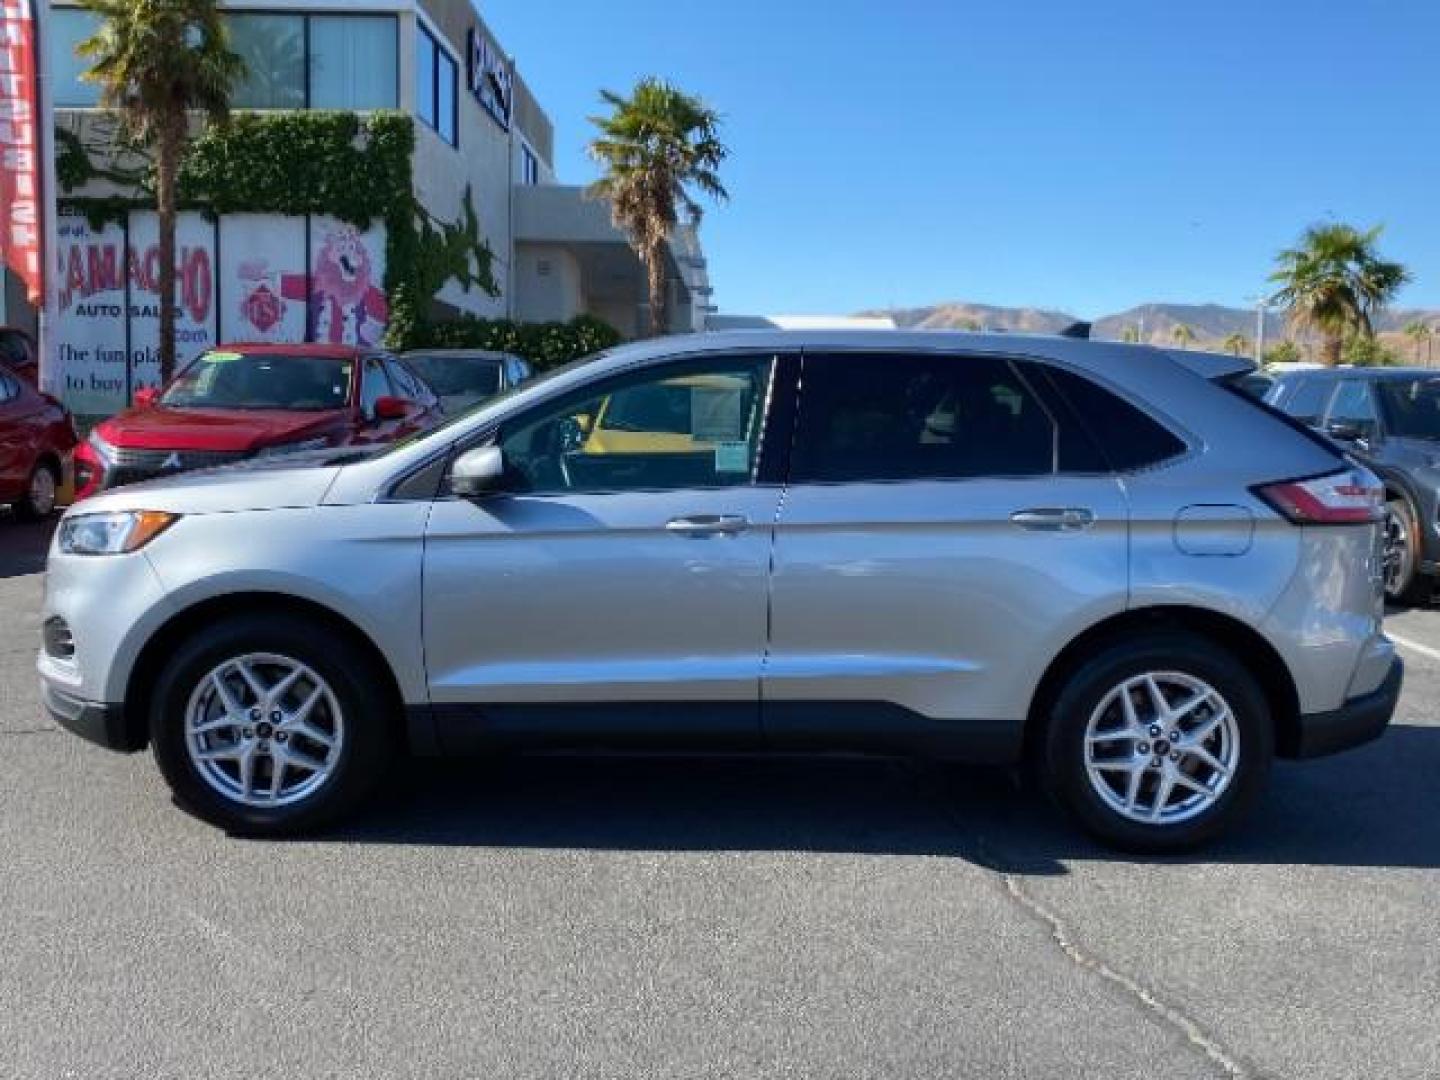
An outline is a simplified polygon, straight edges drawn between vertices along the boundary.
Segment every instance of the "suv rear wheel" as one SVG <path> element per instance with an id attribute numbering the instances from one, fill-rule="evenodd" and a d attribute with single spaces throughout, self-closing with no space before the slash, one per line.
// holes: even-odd
<path id="1" fill-rule="evenodd" d="M 1041 770 L 1050 793 L 1089 831 L 1109 844 L 1148 855 L 1185 851 L 1214 839 L 1241 817 L 1262 790 L 1273 755 L 1273 730 L 1265 698 L 1253 676 L 1231 653 L 1188 633 L 1167 632 L 1112 644 L 1071 674 L 1053 705 L 1042 750 Z"/>
<path id="2" fill-rule="evenodd" d="M 1417 518 L 1408 500 L 1403 496 L 1390 499 L 1385 509 L 1383 558 L 1385 594 L 1387 600 L 1398 603 L 1417 604 L 1425 602 L 1432 588 L 1432 583 L 1418 572 L 1419 534 Z"/>
<path id="3" fill-rule="evenodd" d="M 200 817 L 236 833 L 278 835 L 303 831 L 333 820 L 354 808 L 373 788 L 383 769 L 393 728 L 384 706 L 390 696 L 371 672 L 372 663 L 357 648 L 322 625 L 282 615 L 246 615 L 208 627 L 182 644 L 159 678 L 151 707 L 150 734 L 159 767 L 180 803 Z"/>

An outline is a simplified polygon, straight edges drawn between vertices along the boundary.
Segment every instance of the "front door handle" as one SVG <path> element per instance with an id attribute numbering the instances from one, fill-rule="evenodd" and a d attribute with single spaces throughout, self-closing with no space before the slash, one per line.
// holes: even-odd
<path id="1" fill-rule="evenodd" d="M 1010 515 L 1011 521 L 1020 527 L 1028 530 L 1043 531 L 1076 531 L 1088 528 L 1094 524 L 1095 516 L 1091 510 L 1085 508 L 1066 507 L 1062 508 L 1033 508 L 1016 511 Z"/>
<path id="2" fill-rule="evenodd" d="M 723 535 L 734 535 L 744 531 L 749 527 L 748 519 L 741 515 L 692 515 L 671 519 L 665 526 L 667 531 L 674 534 L 691 537 L 703 537 Z"/>

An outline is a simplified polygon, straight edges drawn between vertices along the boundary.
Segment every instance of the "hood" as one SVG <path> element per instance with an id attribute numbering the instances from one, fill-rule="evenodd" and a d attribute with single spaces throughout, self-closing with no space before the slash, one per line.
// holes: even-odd
<path id="1" fill-rule="evenodd" d="M 373 451 L 366 449 L 332 448 L 251 460 L 214 469 L 196 470 L 107 490 L 75 504 L 71 515 L 135 509 L 160 510 L 183 514 L 200 514 L 319 506 L 343 466 L 368 457 Z"/>
<path id="2" fill-rule="evenodd" d="M 327 434 L 346 425 L 347 411 L 179 409 L 156 405 L 148 408 L 130 409 L 97 425 L 96 431 L 107 443 L 120 448 L 245 452 Z"/>

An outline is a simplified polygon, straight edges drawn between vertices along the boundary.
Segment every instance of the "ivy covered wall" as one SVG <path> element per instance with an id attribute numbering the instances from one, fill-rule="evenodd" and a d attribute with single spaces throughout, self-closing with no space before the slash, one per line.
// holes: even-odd
<path id="1" fill-rule="evenodd" d="M 379 220 L 386 228 L 385 289 L 390 298 L 393 346 L 408 347 L 431 335 L 431 299 L 448 280 L 495 297 L 494 253 L 482 235 L 469 190 L 458 221 L 437 220 L 415 199 L 413 168 L 416 129 L 406 113 L 296 112 L 238 114 L 226 128 L 208 128 L 193 139 L 179 185 L 181 208 L 201 210 L 214 215 L 245 212 L 332 216 L 363 231 Z M 95 225 L 122 217 L 133 208 L 153 208 L 153 170 L 142 154 L 124 146 L 88 147 L 78 132 L 62 127 L 57 132 L 57 175 L 64 191 L 61 204 L 84 213 Z M 98 186 L 114 194 L 82 194 Z"/>

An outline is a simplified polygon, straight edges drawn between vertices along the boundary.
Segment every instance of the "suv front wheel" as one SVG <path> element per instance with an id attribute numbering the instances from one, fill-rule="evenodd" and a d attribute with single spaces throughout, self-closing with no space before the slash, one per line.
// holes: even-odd
<path id="1" fill-rule="evenodd" d="M 159 676 L 151 706 L 150 735 L 158 765 L 180 803 L 198 816 L 233 832 L 257 835 L 281 835 L 307 830 L 338 818 L 356 806 L 374 788 L 386 762 L 393 726 L 384 704 L 390 699 L 361 651 L 327 627 L 280 613 L 242 616 L 209 626 L 183 643 Z"/>
<path id="2" fill-rule="evenodd" d="M 1087 830 L 1109 844 L 1144 854 L 1164 854 L 1192 849 L 1217 837 L 1245 813 L 1264 786 L 1273 754 L 1273 731 L 1265 697 L 1252 675 L 1233 655 L 1200 637 L 1178 632 L 1166 632 L 1113 643 L 1069 676 L 1053 705 L 1041 754 L 1041 768 L 1048 790 Z"/>

